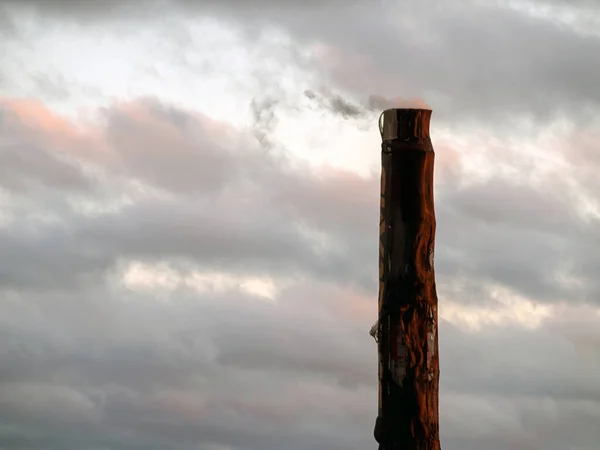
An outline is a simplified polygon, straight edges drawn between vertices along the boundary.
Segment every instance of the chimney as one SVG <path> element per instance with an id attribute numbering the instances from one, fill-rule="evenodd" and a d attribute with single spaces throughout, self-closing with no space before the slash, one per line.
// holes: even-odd
<path id="1" fill-rule="evenodd" d="M 429 133 L 429 127 L 432 111 L 428 109 L 387 109 L 380 116 L 380 130 L 382 138 L 379 259 L 379 317 L 371 332 L 378 344 L 379 364 L 379 408 L 374 434 L 382 450 L 440 450 L 438 405 L 439 367 L 437 319 L 437 298 L 433 263 L 436 222 L 435 218 L 433 188 L 434 152 Z"/>

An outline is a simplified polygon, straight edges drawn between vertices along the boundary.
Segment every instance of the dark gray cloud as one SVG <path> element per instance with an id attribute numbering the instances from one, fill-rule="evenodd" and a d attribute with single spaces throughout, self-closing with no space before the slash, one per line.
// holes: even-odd
<path id="1" fill-rule="evenodd" d="M 5 36 L 12 36 L 16 30 L 16 27 L 10 15 L 2 8 L 0 8 L 0 35 Z"/>
<path id="2" fill-rule="evenodd" d="M 338 447 L 363 448 L 371 444 L 375 405 L 375 344 L 366 334 L 375 314 L 375 286 L 378 180 L 335 170 L 320 173 L 292 165 L 274 146 L 264 150 L 250 130 L 227 140 L 233 131 L 202 116 L 148 98 L 104 110 L 104 126 L 85 135 L 73 134 L 64 118 L 49 122 L 40 104 L 27 110 L 29 121 L 23 121 L 18 102 L 5 107 L 5 134 L 24 149 L 37 148 L 48 162 L 35 172 L 28 164 L 10 167 L 44 183 L 45 189 L 23 190 L 6 183 L 4 188 L 23 201 L 12 205 L 13 218 L 2 227 L 0 243 L 4 256 L 0 318 L 0 400 L 4 440 L 17 448 L 35 448 L 43 442 L 48 448 L 223 448 L 256 449 Z M 461 164 L 443 142 L 438 148 L 438 247 L 436 261 L 442 307 L 499 307 L 490 286 L 498 285 L 543 303 L 568 300 L 572 305 L 543 320 L 540 327 L 528 331 L 521 325 L 489 325 L 475 332 L 443 320 L 441 329 L 442 381 L 441 408 L 444 449 L 479 449 L 484 442 L 491 450 L 507 447 L 560 450 L 570 442 L 596 443 L 595 419 L 600 412 L 599 385 L 589 374 L 598 372 L 598 319 L 586 303 L 597 303 L 596 256 L 586 243 L 597 238 L 597 229 L 575 214 L 572 190 L 555 178 L 552 183 L 518 184 L 498 174 L 476 183 L 458 184 Z M 125 287 L 120 279 L 130 261 L 160 263 L 183 276 L 198 271 L 220 271 L 239 276 L 268 276 L 276 280 L 277 303 L 272 304 L 242 291 L 235 283 L 224 291 L 196 291 L 177 279 L 167 286 Z M 129 200 L 111 212 L 90 214 L 68 202 L 69 194 L 107 203 L 120 191 Z M 63 156 L 79 163 L 81 179 L 95 182 L 67 185 L 58 177 L 48 177 Z M 580 279 L 580 284 L 561 284 L 552 275 L 560 267 Z M 211 176 L 195 178 L 188 165 Z M 147 186 L 132 190 L 127 180 Z M 498 156 L 516 163 L 511 153 Z M 461 288 L 451 282 L 463 279 Z"/>
<path id="3" fill-rule="evenodd" d="M 2 435 L 35 446 L 43 442 L 51 448 L 96 448 L 106 444 L 118 449 L 147 445 L 210 449 L 214 444 L 245 448 L 279 448 L 283 439 L 293 448 L 345 445 L 355 449 L 370 444 L 376 392 L 372 379 L 375 365 L 374 343 L 365 334 L 368 316 L 348 317 L 348 298 L 338 298 L 326 289 L 319 297 L 299 283 L 282 296 L 278 306 L 231 294 L 222 297 L 181 289 L 172 293 L 170 303 L 156 302 L 156 293 L 108 292 L 102 289 L 45 299 L 47 306 L 34 296 L 22 296 L 18 306 L 3 299 L 2 320 L 13 324 L 2 328 L 0 391 L 3 421 L 9 429 Z M 600 368 L 596 346 L 583 355 L 573 333 L 598 338 L 598 320 L 589 316 L 584 327 L 578 318 L 585 310 L 554 317 L 533 332 L 510 326 L 491 326 L 474 334 L 444 321 L 441 326 L 443 371 L 441 404 L 443 442 L 446 447 L 476 449 L 484 441 L 493 449 L 506 448 L 511 442 L 531 449 L 546 448 L 558 450 L 569 442 L 594 443 L 597 431 L 593 423 L 600 410 L 597 379 L 588 375 Z M 77 305 L 83 302 L 97 307 L 95 311 Z M 78 433 L 69 432 L 70 427 L 77 427 Z M 19 320 L 12 316 L 19 309 Z"/>
<path id="4" fill-rule="evenodd" d="M 330 111 L 340 115 L 345 119 L 352 118 L 356 118 L 364 116 L 366 111 L 359 105 L 356 105 L 338 95 L 326 91 L 318 94 L 312 90 L 305 90 L 304 95 L 311 100 L 316 101 L 319 107 Z"/>

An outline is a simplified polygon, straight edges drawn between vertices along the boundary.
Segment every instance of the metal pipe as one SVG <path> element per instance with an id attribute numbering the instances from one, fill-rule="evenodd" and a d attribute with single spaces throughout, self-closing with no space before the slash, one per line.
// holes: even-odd
<path id="1" fill-rule="evenodd" d="M 388 109 L 381 114 L 379 126 L 382 137 L 382 157 L 380 217 L 379 270 L 379 319 L 371 331 L 378 343 L 379 363 L 379 410 L 374 433 L 381 450 L 440 450 L 438 401 L 439 369 L 437 321 L 437 299 L 433 259 L 436 222 L 435 218 L 433 188 L 434 152 L 429 133 L 429 128 L 432 111 L 428 109 Z"/>

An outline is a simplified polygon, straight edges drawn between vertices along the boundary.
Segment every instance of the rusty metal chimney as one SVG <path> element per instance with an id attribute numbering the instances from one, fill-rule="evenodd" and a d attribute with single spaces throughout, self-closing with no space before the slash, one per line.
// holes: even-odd
<path id="1" fill-rule="evenodd" d="M 381 114 L 379 126 L 382 138 L 382 157 L 380 217 L 379 270 L 379 317 L 371 332 L 378 344 L 379 364 L 379 410 L 374 433 L 381 450 L 440 450 L 438 401 L 439 369 L 437 321 L 437 299 L 433 260 L 436 223 L 434 208 L 433 184 L 434 172 L 434 152 L 429 133 L 429 128 L 432 111 L 428 109 L 388 109 Z"/>

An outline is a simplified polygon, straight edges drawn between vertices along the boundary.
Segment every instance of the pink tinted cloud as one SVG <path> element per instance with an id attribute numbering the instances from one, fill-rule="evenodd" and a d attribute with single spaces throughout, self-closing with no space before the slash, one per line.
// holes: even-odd
<path id="1" fill-rule="evenodd" d="M 417 97 L 413 98 L 404 98 L 398 97 L 392 98 L 388 98 L 378 95 L 371 95 L 369 98 L 369 104 L 372 109 L 378 109 L 382 110 L 396 108 L 428 109 L 432 109 L 432 107 L 422 99 Z"/>
<path id="2" fill-rule="evenodd" d="M 4 133 L 19 143 L 32 143 L 48 155 L 58 158 L 67 157 L 80 163 L 93 166 L 110 174 L 143 179 L 166 188 L 180 191 L 196 186 L 218 185 L 224 181 L 217 176 L 227 172 L 231 149 L 244 141 L 245 133 L 226 123 L 219 122 L 193 111 L 171 108 L 151 99 L 140 99 L 133 101 L 116 103 L 112 107 L 100 110 L 96 116 L 97 122 L 71 119 L 54 113 L 40 101 L 25 99 L 1 99 L 0 107 L 6 112 L 3 127 Z"/>
<path id="3" fill-rule="evenodd" d="M 596 168 L 600 167 L 600 132 L 594 129 L 576 130 L 568 139 L 562 149 L 563 156 L 565 160 L 582 167 L 592 167 Z"/>
<path id="4" fill-rule="evenodd" d="M 5 98 L 0 100 L 0 107 L 7 113 L 4 125 L 5 133 L 10 133 L 22 140 L 34 142 L 47 151 L 93 163 L 107 163 L 110 159 L 110 150 L 105 141 L 103 130 L 82 120 L 78 122 L 59 115 L 50 110 L 43 102 L 35 99 L 13 99 Z"/>

